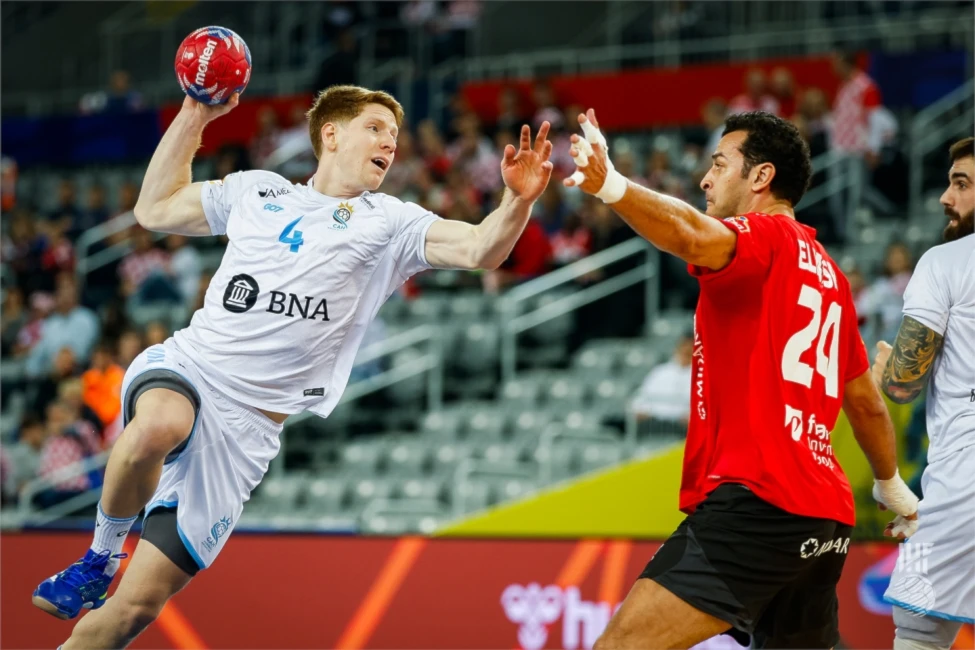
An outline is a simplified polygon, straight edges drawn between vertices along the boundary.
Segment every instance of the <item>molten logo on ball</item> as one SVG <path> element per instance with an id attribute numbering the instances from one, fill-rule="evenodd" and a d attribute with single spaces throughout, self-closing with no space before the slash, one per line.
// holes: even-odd
<path id="1" fill-rule="evenodd" d="M 208 40 L 202 56 L 200 57 L 195 80 L 197 85 L 203 85 L 205 81 L 208 65 L 218 41 Z"/>
<path id="2" fill-rule="evenodd" d="M 250 80 L 251 60 L 249 49 L 243 39 L 231 30 L 216 26 L 197 29 L 184 39 L 176 55 L 175 68 L 177 79 L 184 93 L 202 103 L 212 105 L 225 103 L 233 94 L 243 92 Z"/>

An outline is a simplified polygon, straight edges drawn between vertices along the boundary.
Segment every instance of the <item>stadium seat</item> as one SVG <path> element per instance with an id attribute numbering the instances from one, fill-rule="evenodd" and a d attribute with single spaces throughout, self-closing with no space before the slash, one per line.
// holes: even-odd
<path id="1" fill-rule="evenodd" d="M 255 502 L 260 504 L 259 508 L 283 512 L 295 509 L 298 505 L 299 499 L 304 497 L 304 492 L 306 485 L 305 477 L 301 476 L 288 475 L 283 477 L 272 477 L 266 478 L 255 492 Z"/>
<path id="2" fill-rule="evenodd" d="M 455 365 L 470 375 L 476 375 L 480 373 L 493 373 L 497 366 L 500 347 L 500 336 L 498 328 L 492 325 L 480 323 L 472 323 L 465 326 L 460 332 L 454 349 L 457 361 Z"/>
<path id="3" fill-rule="evenodd" d="M 573 408 L 579 408 L 586 400 L 588 389 L 587 384 L 575 376 L 566 375 L 554 380 L 548 387 L 545 393 L 545 400 L 544 405 L 547 410 L 565 410 Z"/>
<path id="4" fill-rule="evenodd" d="M 493 501 L 492 487 L 490 483 L 485 481 L 469 481 L 452 487 L 449 493 L 453 511 L 457 514 L 463 514 L 483 510 L 489 507 Z"/>
<path id="5" fill-rule="evenodd" d="M 541 392 L 541 388 L 540 383 L 527 376 L 509 380 L 504 384 L 499 395 L 507 408 L 529 408 L 537 406 L 540 400 Z"/>
<path id="6" fill-rule="evenodd" d="M 481 407 L 470 410 L 466 428 L 468 440 L 477 445 L 483 444 L 501 439 L 504 435 L 507 423 L 507 416 L 492 403 L 487 403 Z"/>
<path id="7" fill-rule="evenodd" d="M 394 439 L 387 442 L 387 469 L 390 474 L 418 476 L 426 472 L 429 468 L 429 448 L 423 441 L 415 439 Z"/>
<path id="8" fill-rule="evenodd" d="M 442 410 L 427 413 L 423 416 L 420 427 L 425 436 L 431 436 L 440 439 L 455 439 L 460 438 L 464 431 L 465 414 L 457 410 Z"/>
<path id="9" fill-rule="evenodd" d="M 411 499 L 444 500 L 444 481 L 438 479 L 428 478 L 410 478 L 401 482 L 396 489 L 396 493 L 402 497 Z"/>
<path id="10" fill-rule="evenodd" d="M 351 503 L 354 508 L 360 508 L 364 506 L 374 499 L 385 499 L 390 497 L 393 492 L 394 484 L 391 480 L 372 477 L 364 477 L 353 481 L 351 496 Z"/>
<path id="11" fill-rule="evenodd" d="M 516 414 L 511 424 L 512 438 L 517 439 L 523 439 L 526 434 L 533 436 L 537 436 L 548 423 L 552 421 L 553 416 L 547 412 L 532 409 L 528 409 Z"/>
<path id="12" fill-rule="evenodd" d="M 431 465 L 432 475 L 436 477 L 452 477 L 456 470 L 459 462 L 473 455 L 473 445 L 469 443 L 439 443 L 432 449 L 431 458 Z"/>
<path id="13" fill-rule="evenodd" d="M 345 509 L 348 503 L 348 482 L 341 478 L 319 478 L 311 481 L 308 486 L 304 503 L 304 509 L 317 512 L 339 512 Z"/>
<path id="14" fill-rule="evenodd" d="M 577 462 L 578 451 L 575 447 L 567 445 L 538 447 L 533 453 L 533 457 L 540 467 L 547 467 L 545 474 L 552 481 L 561 481 L 578 473 Z"/>
<path id="15" fill-rule="evenodd" d="M 484 321 L 486 314 L 489 310 L 489 297 L 479 292 L 468 292 L 461 294 L 452 296 L 448 304 L 448 317 L 451 322 L 467 324 L 473 322 L 479 323 Z"/>
<path id="16" fill-rule="evenodd" d="M 624 450 L 621 442 L 606 442 L 589 444 L 582 448 L 579 458 L 579 467 L 582 472 L 589 472 L 609 466 L 618 464 L 624 459 Z"/>
<path id="17" fill-rule="evenodd" d="M 386 450 L 384 446 L 376 442 L 349 443 L 343 447 L 341 453 L 343 469 L 351 474 L 363 476 L 371 476 L 385 469 L 384 464 Z"/>

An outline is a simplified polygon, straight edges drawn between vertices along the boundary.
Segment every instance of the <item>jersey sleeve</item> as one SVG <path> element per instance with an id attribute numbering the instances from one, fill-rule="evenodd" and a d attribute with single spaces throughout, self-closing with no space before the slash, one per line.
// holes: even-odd
<path id="1" fill-rule="evenodd" d="M 740 280 L 748 278 L 764 278 L 771 264 L 776 244 L 781 237 L 781 233 L 769 216 L 745 215 L 726 218 L 720 222 L 737 235 L 735 255 L 727 266 L 715 272 L 707 268 L 689 265 L 688 271 L 700 281 L 702 288 L 708 284 L 718 284 L 730 280 Z"/>
<path id="2" fill-rule="evenodd" d="M 931 249 L 922 256 L 917 265 L 905 291 L 903 311 L 905 316 L 909 316 L 943 337 L 946 330 L 951 301 L 949 291 L 950 284 L 941 267 L 937 264 L 936 249 Z"/>
<path id="3" fill-rule="evenodd" d="M 279 186 L 291 185 L 284 178 L 276 174 L 258 170 L 231 173 L 222 180 L 205 181 L 203 185 L 201 198 L 205 216 L 210 226 L 212 235 L 224 235 L 227 231 L 227 226 L 233 208 L 244 195 L 247 189 L 259 183 L 267 183 Z"/>
<path id="4" fill-rule="evenodd" d="M 405 203 L 391 197 L 386 197 L 385 206 L 390 225 L 390 252 L 399 275 L 406 279 L 424 270 L 432 268 L 426 259 L 425 250 L 426 235 L 431 225 L 442 218 L 414 203 Z"/>

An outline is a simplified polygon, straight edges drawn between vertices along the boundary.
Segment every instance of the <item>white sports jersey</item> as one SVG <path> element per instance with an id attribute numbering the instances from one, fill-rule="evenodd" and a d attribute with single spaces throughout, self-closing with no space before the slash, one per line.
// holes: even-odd
<path id="1" fill-rule="evenodd" d="M 178 345 L 195 359 L 213 384 L 237 401 L 265 410 L 288 414 L 309 410 L 325 418 L 341 398 L 366 328 L 387 298 L 412 275 L 429 267 L 424 252 L 427 229 L 440 218 L 417 205 L 382 194 L 365 193 L 351 200 L 325 196 L 308 185 L 295 185 L 276 174 L 259 170 L 230 174 L 224 180 L 205 183 L 202 194 L 203 208 L 213 234 L 226 234 L 230 240 L 220 266 L 208 287 L 203 308 L 196 312 L 189 326 L 173 335 Z"/>
<path id="2" fill-rule="evenodd" d="M 927 425 L 929 440 L 928 459 L 931 463 L 966 446 L 975 444 L 975 234 L 929 249 L 919 261 L 904 295 L 904 314 L 913 318 L 944 337 L 943 348 L 934 361 L 926 407 Z"/>

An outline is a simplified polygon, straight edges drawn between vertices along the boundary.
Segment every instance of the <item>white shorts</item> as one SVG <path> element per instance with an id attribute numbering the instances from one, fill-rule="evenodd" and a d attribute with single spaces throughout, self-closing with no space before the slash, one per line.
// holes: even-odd
<path id="1" fill-rule="evenodd" d="M 280 434 L 283 428 L 255 409 L 232 400 L 216 390 L 193 362 L 171 338 L 163 344 L 150 347 L 134 360 L 125 374 L 122 389 L 125 423 L 132 419 L 136 397 L 149 387 L 170 387 L 186 394 L 198 407 L 197 417 L 187 442 L 167 457 L 159 483 L 146 509 L 146 515 L 158 507 L 177 508 L 177 531 L 188 552 L 201 569 L 209 566 L 220 552 L 252 491 L 259 484 L 280 447 Z"/>
<path id="2" fill-rule="evenodd" d="M 975 623 L 975 479 L 975 445 L 971 445 L 927 466 L 922 477 L 923 498 L 918 509 L 918 531 L 900 546 L 897 564 L 891 576 L 891 582 L 884 596 L 886 602 L 918 614 L 960 622 Z"/>

